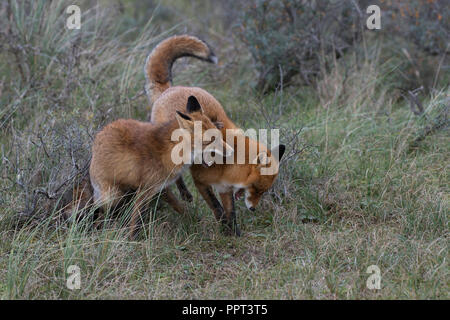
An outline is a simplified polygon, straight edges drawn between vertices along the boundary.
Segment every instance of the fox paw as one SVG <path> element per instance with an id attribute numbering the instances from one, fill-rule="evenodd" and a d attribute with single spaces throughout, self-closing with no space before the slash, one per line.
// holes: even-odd
<path id="1" fill-rule="evenodd" d="M 237 224 L 235 224 L 232 226 L 228 224 L 224 224 L 222 230 L 223 234 L 227 236 L 235 236 L 239 237 L 241 236 L 241 232 L 240 229 Z"/>

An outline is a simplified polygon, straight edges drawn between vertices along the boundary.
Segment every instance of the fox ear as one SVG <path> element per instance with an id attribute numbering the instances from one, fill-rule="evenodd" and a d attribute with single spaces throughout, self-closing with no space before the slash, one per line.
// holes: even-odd
<path id="1" fill-rule="evenodd" d="M 271 153 L 279 162 L 284 154 L 285 150 L 285 145 L 281 144 L 276 147 L 274 147 L 271 151 Z"/>
<path id="2" fill-rule="evenodd" d="M 189 129 L 191 129 L 193 125 L 193 123 L 192 118 L 191 118 L 187 115 L 181 112 L 177 111 L 176 112 L 176 118 L 179 124 L 180 128 Z"/>
<path id="3" fill-rule="evenodd" d="M 198 101 L 195 96 L 189 96 L 186 108 L 188 113 L 198 112 L 202 113 L 202 109 Z"/>

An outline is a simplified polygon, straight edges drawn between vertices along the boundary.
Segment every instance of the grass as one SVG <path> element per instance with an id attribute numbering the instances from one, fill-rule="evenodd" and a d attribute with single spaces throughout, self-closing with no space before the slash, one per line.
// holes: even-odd
<path id="1" fill-rule="evenodd" d="M 162 38 L 149 23 L 131 40 L 117 22 L 114 33 L 106 22 L 93 37 L 83 36 L 80 45 L 99 57 L 81 56 L 78 66 L 71 66 L 69 62 L 52 63 L 43 55 L 27 61 L 36 78 L 29 87 L 14 67 L 14 52 L 1 51 L 0 77 L 6 83 L 0 106 L 2 168 L 0 184 L 0 299 L 96 299 L 100 298 L 173 299 L 448 299 L 448 235 L 449 155 L 448 130 L 439 130 L 427 136 L 414 148 L 410 147 L 437 115 L 447 111 L 450 92 L 447 79 L 441 79 L 435 90 L 422 96 L 425 113 L 420 116 L 413 115 L 406 101 L 394 97 L 392 88 L 399 62 L 384 58 L 390 50 L 373 41 L 373 54 L 358 64 L 349 56 L 324 73 L 317 90 L 293 85 L 263 97 L 251 90 L 252 72 L 244 51 L 237 57 L 222 57 L 220 51 L 227 52 L 227 46 L 215 49 L 224 63 L 216 67 L 186 59 L 174 66 L 175 84 L 203 86 L 219 100 L 232 120 L 243 128 L 280 128 L 282 138 L 289 146 L 276 186 L 264 197 L 254 214 L 241 202 L 236 203 L 242 238 L 228 237 L 221 234 L 212 214 L 193 186 L 191 178 L 186 174 L 188 186 L 194 195 L 194 202 L 188 205 L 190 216 L 181 217 L 163 204 L 147 217 L 142 239 L 130 242 L 126 236 L 127 214 L 114 218 L 102 229 L 93 229 L 89 211 L 83 220 L 60 223 L 58 210 L 48 205 L 45 197 L 35 197 L 37 189 L 50 195 L 88 159 L 92 135 L 103 125 L 122 116 L 145 120 L 147 102 L 142 93 L 144 81 L 142 68 L 147 52 Z M 81 272 L 81 289 L 69 290 L 66 285 L 69 265 L 79 265 Z M 381 271 L 381 290 L 371 290 L 366 287 L 369 265 L 377 265 Z M 71 56 L 55 41 L 40 44 L 53 57 Z M 34 219 L 17 224 L 18 213 L 33 209 Z M 61 81 L 75 67 L 78 81 Z M 58 95 L 68 85 L 67 95 Z M 343 70 L 347 70 L 348 77 L 343 81 Z M 229 61 L 241 61 L 236 67 Z"/>

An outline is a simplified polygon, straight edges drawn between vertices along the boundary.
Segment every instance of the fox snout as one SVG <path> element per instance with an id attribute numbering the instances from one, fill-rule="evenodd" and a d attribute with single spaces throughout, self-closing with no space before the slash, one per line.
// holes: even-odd
<path id="1" fill-rule="evenodd" d="M 241 197 L 241 196 L 245 195 L 245 202 L 248 209 L 253 212 L 257 209 L 255 208 L 257 203 L 256 204 L 250 200 L 252 200 L 252 196 L 248 194 L 250 193 L 244 188 L 239 188 L 234 194 L 234 196 L 235 200 L 239 200 Z"/>
<path id="2" fill-rule="evenodd" d="M 260 195 L 255 195 L 248 191 L 246 191 L 245 196 L 245 202 L 246 206 L 249 210 L 253 212 L 255 211 L 261 197 Z"/>
<path id="3" fill-rule="evenodd" d="M 254 212 L 256 209 L 257 203 L 258 205 L 259 200 L 255 202 L 256 201 L 252 201 L 251 196 L 247 196 L 246 194 L 245 198 L 245 202 L 246 206 L 250 211 Z"/>

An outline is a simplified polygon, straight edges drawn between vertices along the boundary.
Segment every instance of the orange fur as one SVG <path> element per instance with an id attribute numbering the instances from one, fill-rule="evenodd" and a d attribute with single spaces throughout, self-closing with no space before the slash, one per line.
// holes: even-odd
<path id="1" fill-rule="evenodd" d="M 185 56 L 192 56 L 202 60 L 215 63 L 217 62 L 217 58 L 207 44 L 201 40 L 195 37 L 185 35 L 183 36 L 173 36 L 161 42 L 149 55 L 145 67 L 145 72 L 147 79 L 146 90 L 150 100 L 152 102 L 156 101 L 160 94 L 170 87 L 171 79 L 171 68 L 174 61 L 179 58 Z"/>

